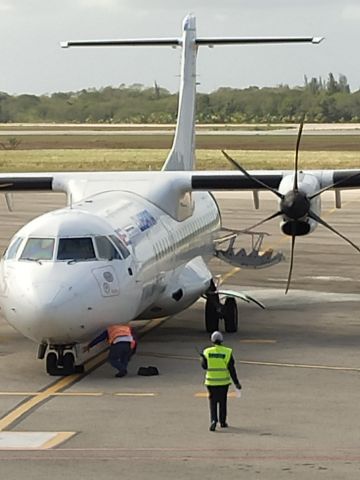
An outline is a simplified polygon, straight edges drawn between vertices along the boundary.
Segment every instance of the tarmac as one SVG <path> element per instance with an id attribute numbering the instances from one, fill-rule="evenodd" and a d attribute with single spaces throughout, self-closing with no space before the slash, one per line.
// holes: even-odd
<path id="1" fill-rule="evenodd" d="M 358 478 L 360 471 L 359 421 L 360 254 L 338 237 L 320 226 L 313 234 L 297 240 L 292 284 L 288 295 L 284 294 L 288 269 L 288 261 L 266 270 L 238 270 L 216 259 L 211 264 L 214 274 L 219 274 L 224 287 L 248 292 L 267 306 L 266 310 L 238 301 L 240 326 L 237 334 L 225 334 L 225 343 L 233 348 L 239 378 L 243 386 L 242 397 L 238 400 L 231 389 L 228 405 L 229 428 L 209 432 L 208 402 L 197 352 L 209 344 L 208 334 L 204 333 L 204 304 L 202 300 L 175 317 L 136 326 L 142 336 L 137 354 L 129 365 L 129 375 L 122 379 L 114 378 L 114 372 L 101 355 L 87 365 L 87 374 L 61 379 L 47 376 L 42 361 L 36 359 L 37 346 L 23 337 L 0 319 L 0 460 L 1 478 L 34 480 L 72 478 L 101 479 L 116 478 L 158 480 L 171 478 L 182 479 L 259 479 L 312 478 L 341 479 Z M 15 194 L 13 214 L 7 211 L 5 201 L 0 206 L 0 246 L 4 247 L 13 233 L 23 224 L 43 212 L 63 205 L 64 197 L 58 194 Z M 251 193 L 243 194 L 218 194 L 224 226 L 241 229 L 274 212 L 278 205 L 270 194 L 260 194 L 260 210 L 254 210 Z M 360 245 L 359 213 L 360 209 L 360 191 L 343 194 L 343 210 L 335 210 L 334 194 L 323 194 L 323 219 Z M 280 234 L 277 220 L 262 226 L 270 234 L 263 247 L 280 248 L 288 259 L 290 240 Z M 140 377 L 136 375 L 138 366 L 156 365 L 161 373 L 156 377 Z M 244 237 L 242 246 L 248 247 L 250 238 Z"/>

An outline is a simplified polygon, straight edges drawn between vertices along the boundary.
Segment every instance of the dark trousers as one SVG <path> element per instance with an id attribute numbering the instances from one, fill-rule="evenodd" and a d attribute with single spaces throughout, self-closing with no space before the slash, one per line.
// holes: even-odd
<path id="1" fill-rule="evenodd" d="M 131 346 L 130 342 L 118 342 L 110 345 L 109 357 L 109 361 L 112 367 L 113 367 L 119 371 L 119 373 L 126 375 L 128 363 L 130 359 L 131 355 Z"/>
<path id="2" fill-rule="evenodd" d="M 220 419 L 220 423 L 225 423 L 227 415 L 227 396 L 229 385 L 222 386 L 207 386 L 209 394 L 210 412 L 210 416 L 211 422 L 218 422 L 218 418 Z M 219 418 L 218 415 L 218 404 L 219 406 Z"/>

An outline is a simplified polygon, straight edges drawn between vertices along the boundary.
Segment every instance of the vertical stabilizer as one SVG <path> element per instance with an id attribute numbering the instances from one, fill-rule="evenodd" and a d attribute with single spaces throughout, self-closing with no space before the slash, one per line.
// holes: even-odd
<path id="1" fill-rule="evenodd" d="M 90 47 L 119 46 L 125 47 L 134 46 L 182 46 L 181 75 L 177 122 L 173 145 L 162 170 L 175 171 L 193 170 L 195 166 L 195 111 L 196 89 L 196 64 L 197 50 L 199 46 L 233 45 L 237 44 L 244 45 L 297 43 L 312 43 L 317 44 L 322 41 L 322 37 L 231 37 L 227 38 L 223 37 L 201 38 L 196 38 L 196 20 L 194 15 L 189 15 L 184 19 L 182 38 L 144 38 L 136 39 L 71 41 L 61 42 L 62 48 L 92 46 Z"/>
<path id="2" fill-rule="evenodd" d="M 180 171 L 187 170 L 193 170 L 195 165 L 195 108 L 196 86 L 196 58 L 197 54 L 196 35 L 196 18 L 192 15 L 188 15 L 184 20 L 183 26 L 182 47 L 181 74 L 177 123 L 173 144 L 170 152 L 162 170 Z"/>

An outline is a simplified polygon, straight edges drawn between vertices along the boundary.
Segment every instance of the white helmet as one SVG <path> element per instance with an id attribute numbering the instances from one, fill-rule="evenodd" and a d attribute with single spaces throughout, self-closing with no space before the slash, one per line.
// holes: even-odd
<path id="1" fill-rule="evenodd" d="M 211 342 L 214 343 L 222 343 L 223 341 L 223 337 L 222 333 L 218 331 L 214 331 L 211 336 Z"/>

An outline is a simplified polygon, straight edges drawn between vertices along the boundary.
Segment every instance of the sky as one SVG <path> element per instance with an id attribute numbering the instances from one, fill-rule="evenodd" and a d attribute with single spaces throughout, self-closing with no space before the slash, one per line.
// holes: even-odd
<path id="1" fill-rule="evenodd" d="M 190 12 L 196 16 L 198 36 L 325 36 L 326 40 L 318 46 L 307 44 L 301 45 L 223 46 L 210 49 L 206 47 L 199 48 L 197 72 L 200 92 L 210 92 L 222 87 L 244 88 L 250 86 L 303 85 L 305 76 L 327 78 L 329 72 L 346 75 L 353 91 L 360 89 L 360 72 L 358 55 L 360 43 L 360 0 L 354 0 L 181 0 L 0 0 L 0 91 L 12 94 L 30 93 L 39 95 L 63 91 L 77 91 L 83 89 L 139 83 L 150 87 L 155 83 L 173 92 L 178 91 L 180 50 L 168 47 L 98 48 L 60 49 L 60 41 L 75 40 L 156 37 L 181 37 L 182 20 Z"/>

